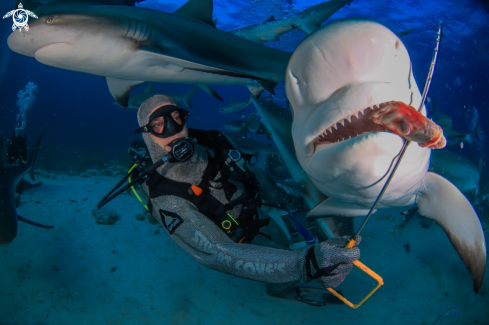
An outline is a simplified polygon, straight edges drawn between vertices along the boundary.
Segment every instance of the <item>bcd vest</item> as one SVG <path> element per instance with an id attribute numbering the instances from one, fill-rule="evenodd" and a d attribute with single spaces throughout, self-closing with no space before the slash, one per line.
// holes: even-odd
<path id="1" fill-rule="evenodd" d="M 196 139 L 199 144 L 213 151 L 214 157 L 206 150 L 208 162 L 200 184 L 193 184 L 171 180 L 161 175 L 155 171 L 149 174 L 146 182 L 149 188 L 150 198 L 168 195 L 180 197 L 193 203 L 201 213 L 210 219 L 232 239 L 237 242 L 243 242 L 250 243 L 259 232 L 260 227 L 268 225 L 269 219 L 259 220 L 257 208 L 261 206 L 262 202 L 259 192 L 259 184 L 255 174 L 250 171 L 244 162 L 252 160 L 253 156 L 237 151 L 220 131 L 212 130 L 207 131 L 195 129 L 189 129 L 189 137 Z M 232 197 L 238 188 L 228 180 L 233 176 L 245 186 L 245 195 L 241 198 L 231 201 Z M 223 204 L 210 194 L 210 188 L 218 188 L 223 190 L 226 198 L 229 203 Z M 232 215 L 228 212 L 238 205 L 243 205 L 238 217 Z M 242 158 L 236 161 L 232 158 L 239 152 Z M 219 183 L 223 186 L 216 187 L 211 184 Z"/>

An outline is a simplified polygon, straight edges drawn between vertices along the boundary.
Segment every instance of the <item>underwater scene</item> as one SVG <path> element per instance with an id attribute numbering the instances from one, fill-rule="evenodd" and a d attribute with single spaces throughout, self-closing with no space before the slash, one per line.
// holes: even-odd
<path id="1" fill-rule="evenodd" d="M 489 132 L 489 0 L 406 1 L 360 0 L 1 0 L 0 101 L 0 325 L 83 324 L 421 324 L 489 324 L 489 278 L 486 247 L 489 234 L 489 176 L 487 136 Z"/>

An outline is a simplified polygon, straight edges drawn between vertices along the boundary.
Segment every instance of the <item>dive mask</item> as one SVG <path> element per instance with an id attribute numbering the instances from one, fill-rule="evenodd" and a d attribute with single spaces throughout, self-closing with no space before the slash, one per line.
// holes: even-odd
<path id="1" fill-rule="evenodd" d="M 189 112 L 187 110 L 171 105 L 166 105 L 159 108 L 152 113 L 149 117 L 149 123 L 135 130 L 134 133 L 149 132 L 155 136 L 161 138 L 168 138 L 182 131 L 186 123 L 188 116 Z"/>

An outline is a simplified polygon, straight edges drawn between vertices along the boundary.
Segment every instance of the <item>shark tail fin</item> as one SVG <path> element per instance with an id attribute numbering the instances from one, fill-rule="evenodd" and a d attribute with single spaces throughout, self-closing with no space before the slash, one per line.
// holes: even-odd
<path id="1" fill-rule="evenodd" d="M 253 104 L 252 99 L 252 93 L 250 92 L 249 94 L 246 102 L 243 106 L 238 112 L 238 114 L 241 114 L 245 109 Z"/>
<path id="2" fill-rule="evenodd" d="M 198 88 L 199 87 L 207 93 L 213 97 L 221 101 L 224 101 L 220 95 L 214 90 L 207 85 L 203 84 L 197 84 Z"/>
<path id="3" fill-rule="evenodd" d="M 33 171 L 33 167 L 38 154 L 38 152 L 43 135 L 45 130 L 43 129 L 40 134 L 37 140 L 36 141 L 28 159 L 29 171 L 29 175 L 31 179 L 31 180 L 35 181 L 35 177 Z"/>
<path id="4" fill-rule="evenodd" d="M 192 97 L 199 87 L 197 86 L 195 86 L 184 95 L 182 100 L 189 109 L 193 109 L 192 108 L 190 101 L 191 97 Z"/>
<path id="5" fill-rule="evenodd" d="M 153 83 L 149 83 L 145 90 L 144 89 L 144 93 L 154 93 L 153 87 Z"/>

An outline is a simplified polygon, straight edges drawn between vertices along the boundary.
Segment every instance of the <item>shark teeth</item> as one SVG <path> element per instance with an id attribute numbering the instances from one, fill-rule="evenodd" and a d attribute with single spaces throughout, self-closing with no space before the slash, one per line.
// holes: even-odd
<path id="1" fill-rule="evenodd" d="M 343 127 L 348 126 L 348 124 L 352 123 L 352 119 L 355 117 L 357 119 L 363 118 L 368 112 L 366 111 L 370 110 L 373 111 L 379 109 L 383 104 L 376 104 L 360 110 L 347 116 L 342 118 L 338 121 L 327 128 L 318 136 L 318 140 L 324 140 L 326 136 L 327 136 L 337 131 L 340 125 Z M 336 142 L 343 141 L 352 138 L 352 134 L 344 137 L 342 135 Z"/>

